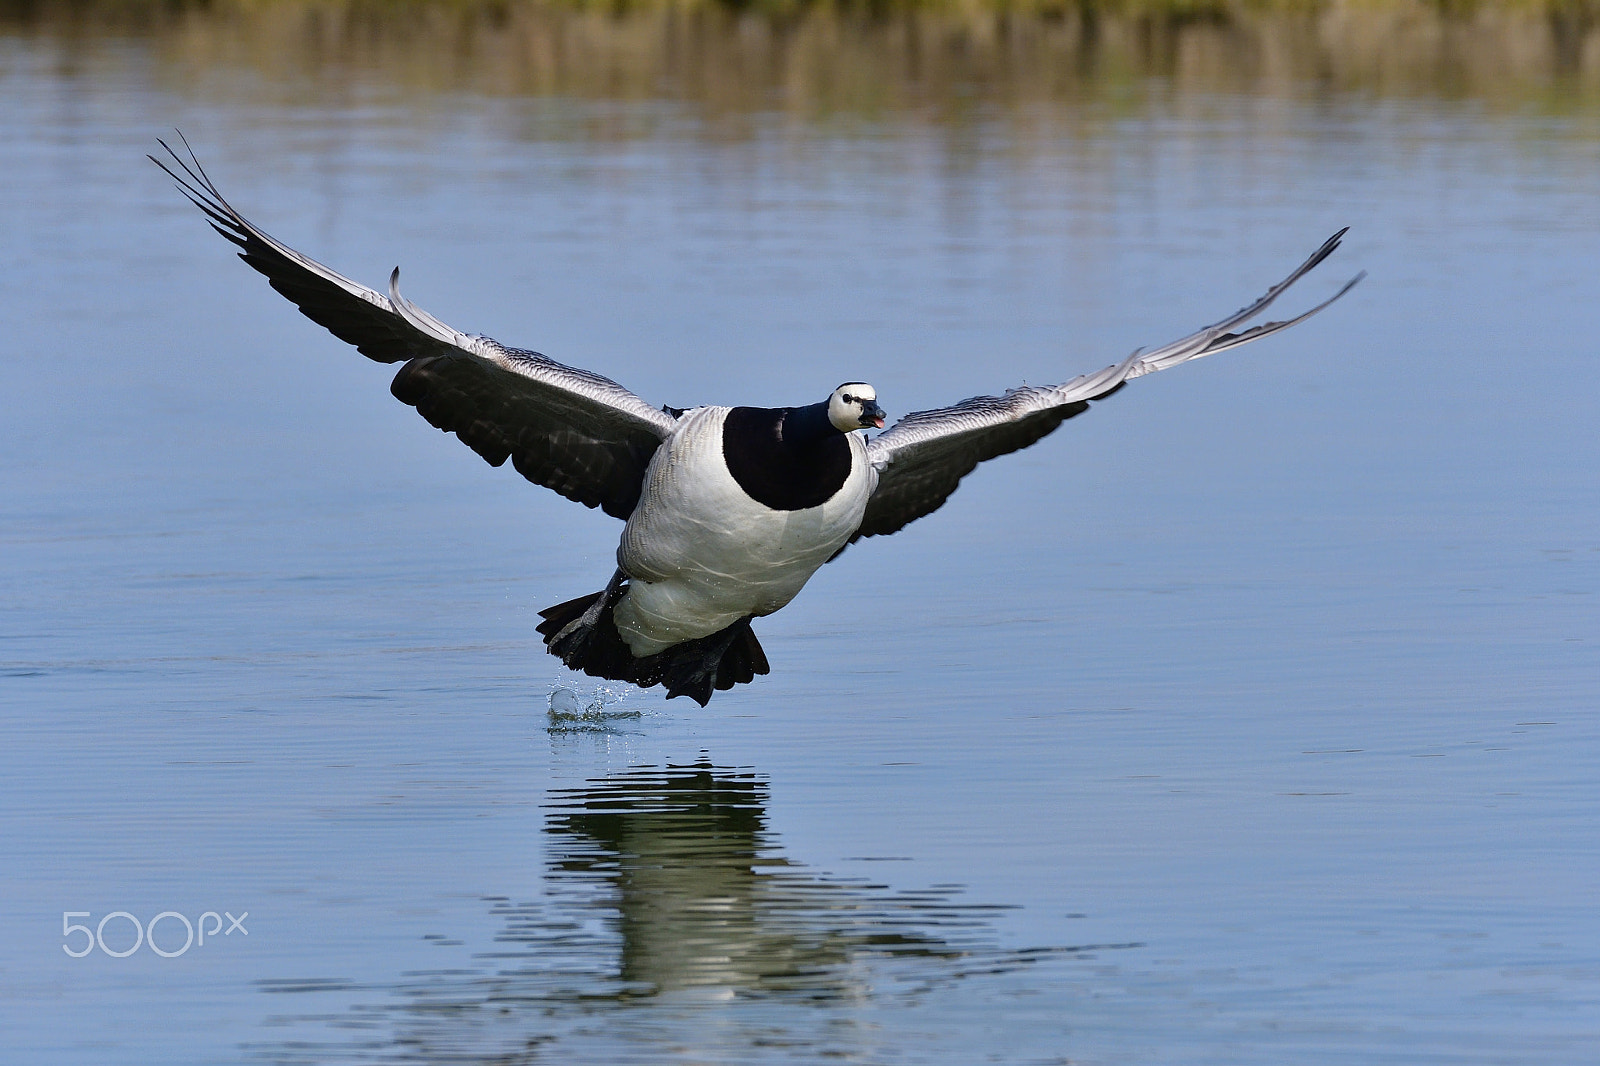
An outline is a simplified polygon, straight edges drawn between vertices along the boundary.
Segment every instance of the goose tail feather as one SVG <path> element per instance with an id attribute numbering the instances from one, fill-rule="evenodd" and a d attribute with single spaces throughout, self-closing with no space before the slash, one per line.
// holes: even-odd
<path id="1" fill-rule="evenodd" d="M 686 695 L 705 707 L 714 691 L 731 689 L 770 672 L 770 664 L 746 617 L 716 633 L 682 643 L 646 657 L 636 658 L 616 630 L 611 613 L 627 587 L 619 572 L 605 590 L 561 603 L 539 612 L 544 620 L 536 627 L 548 649 L 568 667 L 598 678 L 628 682 L 643 688 L 665 685 L 668 698 Z"/>

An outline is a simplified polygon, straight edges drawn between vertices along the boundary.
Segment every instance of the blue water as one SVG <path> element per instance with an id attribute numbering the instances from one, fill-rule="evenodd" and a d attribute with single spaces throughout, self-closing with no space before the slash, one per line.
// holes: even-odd
<path id="1" fill-rule="evenodd" d="M 414 1062 L 1331 1063 L 1590 1063 L 1600 1058 L 1600 823 L 1597 659 L 1600 133 L 1586 118 L 1432 98 L 1176 94 L 1154 80 L 1113 106 L 1090 99 L 947 118 L 893 109 L 848 124 L 751 109 L 734 120 L 684 100 L 475 95 L 355 82 L 337 93 L 255 71 L 176 75 L 150 41 L 0 37 L 0 242 L 3 592 L 0 598 L 0 1053 L 28 1063 Z M 984 466 L 936 516 L 851 549 L 759 631 L 774 673 L 706 707 L 619 689 L 601 719 L 551 722 L 550 693 L 598 694 L 538 646 L 536 610 L 603 585 L 620 526 L 483 463 L 387 395 L 389 374 L 311 325 L 240 263 L 142 155 L 181 126 L 226 194 L 270 233 L 371 285 L 400 263 L 408 296 L 447 322 L 611 375 L 654 403 L 806 403 L 847 379 L 872 380 L 891 416 L 1022 383 L 1061 381 L 1210 322 L 1252 298 L 1342 225 L 1347 245 L 1286 299 L 1303 308 L 1363 268 L 1370 277 L 1334 309 L 1276 339 L 1140 381 L 1029 451 Z M 67 956 L 62 926 L 115 913 L 248 914 L 243 928 L 176 955 Z M 120 917 L 101 930 L 112 952 L 134 941 Z M 157 942 L 176 951 L 183 929 L 169 917 Z"/>

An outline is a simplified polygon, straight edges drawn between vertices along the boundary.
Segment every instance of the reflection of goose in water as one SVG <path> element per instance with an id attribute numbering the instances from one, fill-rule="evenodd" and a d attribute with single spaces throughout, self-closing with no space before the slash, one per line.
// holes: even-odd
<path id="1" fill-rule="evenodd" d="M 399 295 L 397 267 L 385 294 L 358 284 L 273 239 L 230 206 L 191 155 L 188 163 L 168 149 L 173 166 L 156 159 L 250 265 L 310 317 L 375 361 L 403 364 L 390 387 L 395 396 L 499 466 L 509 459 L 523 477 L 626 521 L 612 578 L 604 590 L 547 608 L 539 628 L 550 651 L 573 669 L 708 702 L 712 694 L 768 672 L 768 661 L 749 624 L 788 605 L 817 569 L 862 537 L 888 535 L 937 510 L 980 463 L 1030 446 L 1135 378 L 1266 337 L 1305 319 L 1347 292 L 1354 280 L 1327 301 L 1289 320 L 1241 328 L 1338 247 L 1342 230 L 1256 302 L 1189 336 L 1054 387 L 1027 386 L 905 416 L 869 443 L 859 430 L 885 427 L 873 386 L 847 381 L 818 403 L 792 408 L 724 407 L 658 408 L 605 377 L 451 328 Z"/>
<path id="2" fill-rule="evenodd" d="M 805 1062 L 824 1054 L 858 1058 L 874 1027 L 857 1025 L 875 1009 L 919 1010 L 930 996 L 960 983 L 963 993 L 1054 960 L 1093 960 L 1095 953 L 1136 944 L 1005 948 L 993 923 L 1005 907 L 964 902 L 958 886 L 899 892 L 879 883 L 825 877 L 784 859 L 766 826 L 767 781 L 756 773 L 701 764 L 639 769 L 553 792 L 546 821 L 551 862 L 541 892 L 532 898 L 490 897 L 498 930 L 493 951 L 474 956 L 474 967 L 414 976 L 392 989 L 387 1003 L 358 1008 L 366 1026 L 386 1017 L 392 1041 L 366 1045 L 362 1061 L 576 1062 L 753 1061 L 763 1047 L 787 1047 Z M 923 1023 L 935 1031 L 946 1023 L 941 1008 L 931 1007 Z M 695 1050 L 688 1058 L 663 1053 L 668 1045 Z M 1034 969 L 1028 982 L 1053 979 Z M 305 990 L 283 982 L 274 991 Z"/>
<path id="3" fill-rule="evenodd" d="M 635 771 L 557 794 L 548 825 L 556 846 L 552 883 L 593 901 L 613 912 L 612 929 L 619 938 L 620 982 L 634 992 L 659 993 L 695 988 L 722 994 L 795 993 L 822 998 L 866 994 L 871 982 L 853 968 L 867 956 L 900 960 L 921 978 L 957 975 L 968 956 L 996 954 L 983 943 L 986 916 L 998 908 L 956 902 L 954 890 L 888 893 L 884 886 L 824 878 L 787 862 L 769 840 L 765 827 L 766 782 L 755 774 L 703 765 Z M 504 939 L 515 939 L 515 909 L 506 908 L 513 925 Z"/>

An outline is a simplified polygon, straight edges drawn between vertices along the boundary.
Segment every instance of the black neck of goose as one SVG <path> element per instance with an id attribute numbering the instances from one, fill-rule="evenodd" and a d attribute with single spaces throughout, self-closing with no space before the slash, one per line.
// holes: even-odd
<path id="1" fill-rule="evenodd" d="M 782 442 L 790 446 L 807 447 L 843 433 L 828 419 L 829 404 L 824 402 L 807 406 L 787 409 L 780 428 Z"/>
<path id="2" fill-rule="evenodd" d="M 827 403 L 782 409 L 737 407 L 728 411 L 723 421 L 723 459 L 731 476 L 752 500 L 774 510 L 793 511 L 817 507 L 833 498 L 849 479 L 855 460 L 848 434 L 835 428 L 828 418 Z"/>

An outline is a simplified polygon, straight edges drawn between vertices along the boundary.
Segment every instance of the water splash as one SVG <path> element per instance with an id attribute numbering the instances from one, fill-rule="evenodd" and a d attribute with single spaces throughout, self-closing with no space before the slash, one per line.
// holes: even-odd
<path id="1" fill-rule="evenodd" d="M 620 721 L 640 719 L 644 713 L 638 709 L 624 709 L 620 707 L 629 694 L 629 689 L 609 686 L 598 686 L 585 696 L 571 688 L 557 684 L 548 695 L 548 730 L 553 733 L 582 732 L 612 732 L 614 724 Z"/>

